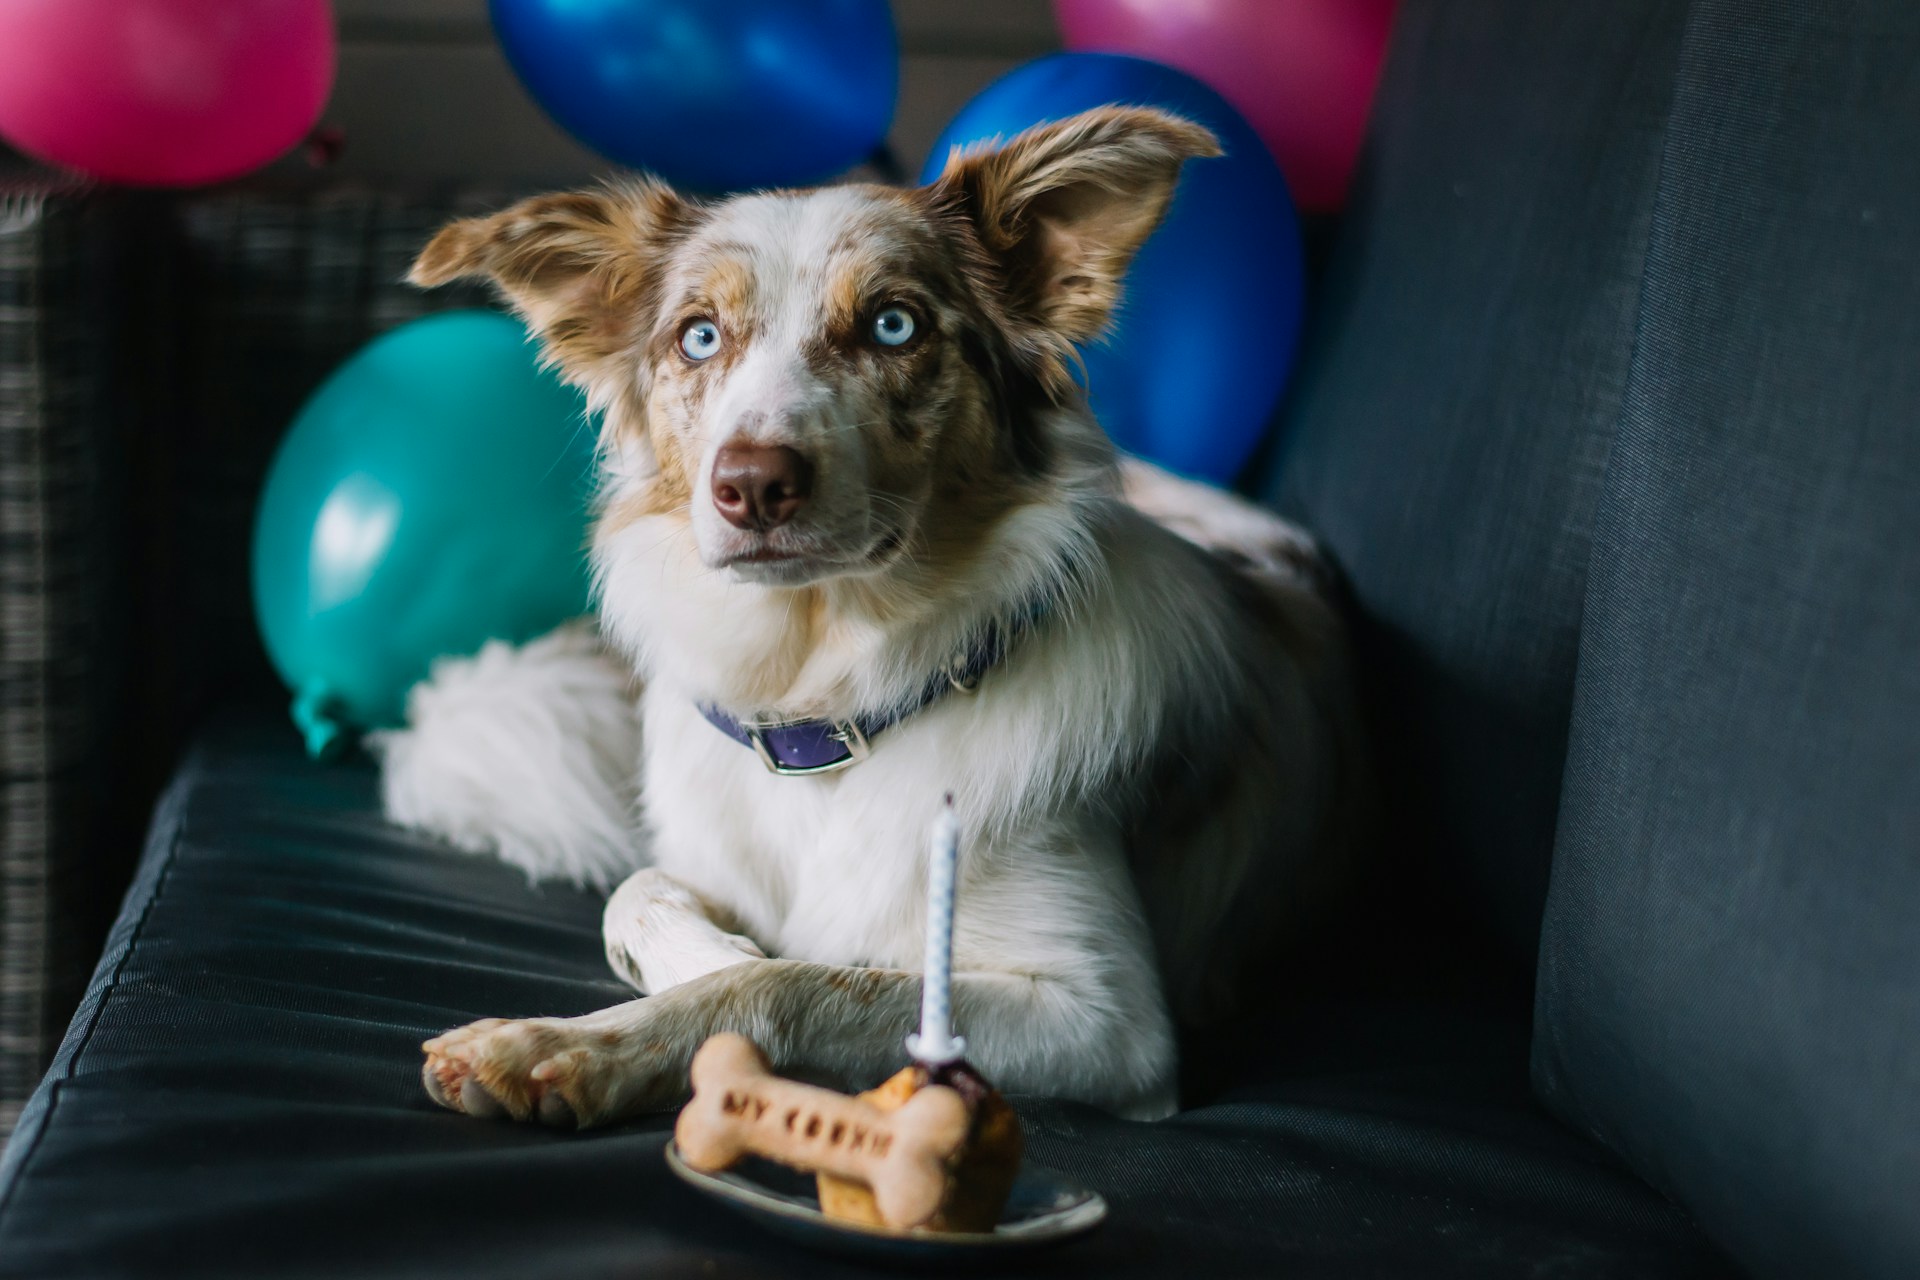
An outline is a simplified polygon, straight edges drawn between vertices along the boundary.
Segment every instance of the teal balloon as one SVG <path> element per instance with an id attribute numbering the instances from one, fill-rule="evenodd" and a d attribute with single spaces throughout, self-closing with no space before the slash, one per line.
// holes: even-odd
<path id="1" fill-rule="evenodd" d="M 358 731 L 401 724 L 406 693 L 440 656 L 472 654 L 491 638 L 522 642 L 588 611 L 590 584 L 585 552 L 591 492 L 593 434 L 582 397 L 540 368 L 522 325 L 499 313 L 461 310 L 414 321 L 371 342 L 334 373 L 304 405 L 279 449 L 266 481 L 253 535 L 252 584 L 256 614 L 270 659 L 294 693 L 294 715 L 315 757 L 335 753 Z"/>

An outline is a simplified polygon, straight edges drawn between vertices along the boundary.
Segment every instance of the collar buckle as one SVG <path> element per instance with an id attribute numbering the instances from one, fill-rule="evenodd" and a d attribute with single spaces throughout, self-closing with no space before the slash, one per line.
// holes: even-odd
<path id="1" fill-rule="evenodd" d="M 825 736 L 841 744 L 847 752 L 838 758 L 812 764 L 801 765 L 785 763 L 776 757 L 767 739 L 767 732 L 811 723 L 806 721 L 766 722 L 740 721 L 740 726 L 759 759 L 771 773 L 782 776 L 811 776 L 841 771 L 868 758 L 872 750 L 867 735 L 856 722 L 849 720 L 835 720 Z"/>

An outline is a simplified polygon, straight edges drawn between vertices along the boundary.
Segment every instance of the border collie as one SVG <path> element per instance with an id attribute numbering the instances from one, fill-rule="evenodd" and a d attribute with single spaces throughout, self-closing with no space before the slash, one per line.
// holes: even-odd
<path id="1" fill-rule="evenodd" d="M 787 1072 L 864 1088 L 897 1067 L 919 1003 L 927 830 L 949 793 L 964 824 L 953 963 L 955 1019 L 974 1063 L 1003 1089 L 1075 1098 L 1128 1116 L 1160 1117 L 1176 1107 L 1176 1023 L 1218 1017 L 1349 855 L 1361 778 L 1344 641 L 1310 540 L 1242 500 L 1117 457 L 1075 382 L 1076 346 L 1099 338 L 1116 306 L 1128 261 L 1167 211 L 1183 163 L 1219 154 L 1207 130 L 1151 109 L 1106 108 L 1027 131 L 1003 145 L 955 153 L 939 180 L 915 190 L 852 185 L 697 201 L 650 180 L 539 198 L 440 230 L 411 271 L 423 287 L 469 276 L 493 281 L 564 378 L 584 390 L 600 421 L 600 498 L 591 542 L 599 626 L 441 666 L 411 697 L 410 727 L 383 739 L 390 815 L 546 874 L 619 885 L 604 914 L 609 960 L 644 997 L 585 1017 L 479 1021 L 426 1041 L 425 1089 L 447 1108 L 573 1127 L 605 1123 L 684 1098 L 690 1056 L 715 1031 L 744 1032 Z"/>

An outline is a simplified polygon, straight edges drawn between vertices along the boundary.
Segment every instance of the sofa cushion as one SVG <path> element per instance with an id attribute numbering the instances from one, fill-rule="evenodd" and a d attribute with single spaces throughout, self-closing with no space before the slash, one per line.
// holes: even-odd
<path id="1" fill-rule="evenodd" d="M 1450 4 L 1414 0 L 1402 5 L 1358 183 L 1310 314 L 1310 330 L 1287 403 L 1269 492 L 1321 536 L 1346 573 L 1356 600 L 1363 669 L 1397 821 L 1394 845 L 1500 925 L 1514 966 L 1531 974 L 1552 846 L 1579 639 L 1591 517 L 1624 390 L 1682 7 L 1660 0 L 1574 5 L 1502 0 Z"/>
<path id="2" fill-rule="evenodd" d="M 0 1167 L 0 1273 L 73 1275 L 185 1273 L 202 1276 L 870 1275 L 770 1238 L 672 1180 L 662 1161 L 665 1118 L 578 1135 L 468 1118 L 435 1108 L 419 1086 L 420 1040 L 476 1016 L 580 1013 L 629 996 L 606 970 L 598 937 L 598 899 L 569 889 L 530 886 L 515 872 L 386 828 L 378 818 L 371 769 L 309 765 L 291 729 L 274 724 L 223 731 L 194 754 L 163 801 L 138 878 L 79 1015 Z M 1684 1277 L 1725 1274 L 1723 1263 L 1676 1209 L 1528 1102 L 1524 1027 L 1456 1009 L 1375 1004 L 1306 1012 L 1237 1045 L 1243 1069 L 1206 1103 L 1162 1124 L 1127 1123 L 1080 1106 L 1020 1098 L 1032 1156 L 1102 1190 L 1114 1204 L 1110 1224 L 1034 1271 L 1121 1275 Z"/>
<path id="3" fill-rule="evenodd" d="M 1541 958 L 1536 1077 L 1546 1099 L 1687 1203 L 1760 1275 L 1920 1276 L 1920 154 L 1920 8 L 1907 1 L 1699 0 L 1690 13 L 1647 268 L 1640 341 L 1597 522 L 1568 779 Z"/>

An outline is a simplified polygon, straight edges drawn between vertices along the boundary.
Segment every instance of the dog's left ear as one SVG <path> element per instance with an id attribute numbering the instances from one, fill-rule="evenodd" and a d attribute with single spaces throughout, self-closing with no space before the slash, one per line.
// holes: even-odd
<path id="1" fill-rule="evenodd" d="M 1077 344 L 1102 333 L 1118 301 L 1121 278 L 1134 254 L 1165 215 L 1185 160 L 1223 154 L 1215 137 L 1207 129 L 1179 117 L 1151 109 L 1110 107 L 1029 129 L 998 148 L 955 150 L 930 192 L 939 205 L 965 216 L 1004 274 L 1012 305 L 1022 316 Z"/>

